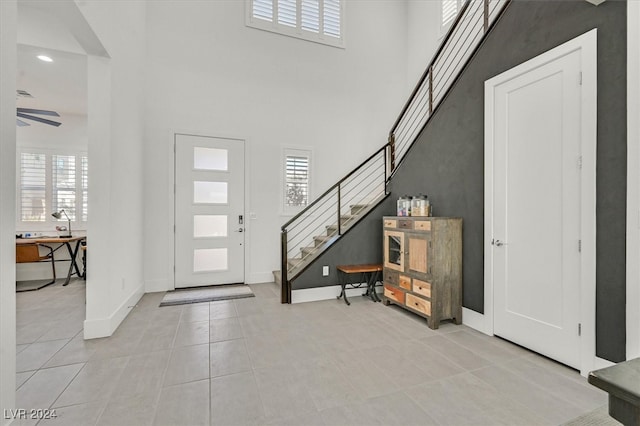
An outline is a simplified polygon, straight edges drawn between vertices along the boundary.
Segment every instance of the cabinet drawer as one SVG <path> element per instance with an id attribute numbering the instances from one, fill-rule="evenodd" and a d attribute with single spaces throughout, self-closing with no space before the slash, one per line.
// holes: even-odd
<path id="1" fill-rule="evenodd" d="M 398 276 L 399 276 L 398 272 L 385 268 L 383 274 L 383 281 L 394 285 L 398 285 Z"/>
<path id="2" fill-rule="evenodd" d="M 417 230 L 427 231 L 431 231 L 431 222 L 429 221 L 422 221 L 416 220 L 414 223 L 414 229 Z"/>
<path id="3" fill-rule="evenodd" d="M 426 297 L 431 298 L 431 283 L 415 279 L 414 278 L 413 283 L 413 292 Z"/>
<path id="4" fill-rule="evenodd" d="M 395 287 L 389 286 L 385 284 L 384 289 L 384 296 L 397 302 L 401 304 L 405 304 L 405 293 L 401 290 Z"/>
<path id="5" fill-rule="evenodd" d="M 422 313 L 428 316 L 431 316 L 431 305 L 430 301 L 423 299 L 412 294 L 406 294 L 406 306 L 412 309 Z M 385 295 L 386 293 L 386 287 L 385 289 Z"/>
<path id="6" fill-rule="evenodd" d="M 413 221 L 411 220 L 398 220 L 398 228 L 403 229 L 413 229 Z"/>
<path id="7" fill-rule="evenodd" d="M 384 221 L 384 227 L 387 228 L 396 228 L 397 226 L 397 220 L 387 219 L 385 220 Z"/>
<path id="8" fill-rule="evenodd" d="M 400 287 L 405 289 L 411 291 L 412 288 L 411 283 L 411 277 L 404 275 L 400 275 L 399 277 L 399 281 L 398 283 Z"/>

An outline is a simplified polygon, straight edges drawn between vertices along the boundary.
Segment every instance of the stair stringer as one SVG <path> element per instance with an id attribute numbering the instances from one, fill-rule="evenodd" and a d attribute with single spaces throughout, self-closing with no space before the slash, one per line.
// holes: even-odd
<path id="1" fill-rule="evenodd" d="M 387 194 L 381 199 L 377 205 L 364 215 L 326 249 L 315 258 L 300 272 L 290 281 L 292 290 L 330 286 L 340 284 L 336 269 L 337 265 L 345 264 L 382 263 L 382 253 L 380 249 L 382 240 L 382 216 L 395 214 L 396 206 L 392 198 Z M 329 277 L 322 277 L 322 266 L 329 266 Z"/>

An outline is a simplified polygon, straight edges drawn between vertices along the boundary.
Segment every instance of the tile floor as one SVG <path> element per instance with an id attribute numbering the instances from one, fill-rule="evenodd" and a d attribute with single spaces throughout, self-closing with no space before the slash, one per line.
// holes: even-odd
<path id="1" fill-rule="evenodd" d="M 74 281 L 67 288 L 56 285 L 38 291 L 17 294 L 17 407 L 22 408 L 56 408 L 57 419 L 40 421 L 39 425 L 465 425 L 558 425 L 605 404 L 608 398 L 574 371 L 500 339 L 488 337 L 469 328 L 445 323 L 436 332 L 426 327 L 423 320 L 400 309 L 354 296 L 351 307 L 338 300 L 281 306 L 275 283 L 252 285 L 256 298 L 158 308 L 163 293 L 146 294 L 111 338 L 83 341 L 84 281 Z M 36 422 L 16 421 L 19 426 Z"/>

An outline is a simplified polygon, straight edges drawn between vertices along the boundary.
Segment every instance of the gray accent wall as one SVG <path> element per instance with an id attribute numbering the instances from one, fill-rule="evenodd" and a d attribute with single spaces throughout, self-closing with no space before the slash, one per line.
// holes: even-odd
<path id="1" fill-rule="evenodd" d="M 390 184 L 391 196 L 328 251 L 293 283 L 293 289 L 336 285 L 335 265 L 381 261 L 382 244 L 381 219 L 383 215 L 394 215 L 395 199 L 404 194 L 427 193 L 433 205 L 434 215 L 463 217 L 463 306 L 483 314 L 484 301 L 484 81 L 582 34 L 594 28 L 598 28 L 597 250 L 596 339 L 596 356 L 615 362 L 625 360 L 625 322 L 626 168 L 626 1 L 609 0 L 597 7 L 583 0 L 534 1 L 514 0 L 462 75 L 458 82 L 424 129 L 398 169 Z M 321 265 L 331 265 L 331 277 L 321 278 Z"/>
<path id="2" fill-rule="evenodd" d="M 390 183 L 393 199 L 405 194 L 427 193 L 433 204 L 434 214 L 440 216 L 461 216 L 464 220 L 463 243 L 463 305 L 482 314 L 484 306 L 484 211 L 484 81 L 584 33 L 594 28 L 598 28 L 598 84 L 597 195 L 597 255 L 596 336 L 597 356 L 615 362 L 625 360 L 626 156 L 626 2 L 610 0 L 597 7 L 583 0 L 547 1 L 529 1 L 515 0 L 510 6 L 449 95 L 420 135 Z M 544 199 L 539 203 L 544 209 Z"/>
<path id="3" fill-rule="evenodd" d="M 395 214 L 395 199 L 387 197 L 365 217 L 347 232 L 335 243 L 328 249 L 298 277 L 292 283 L 292 290 L 335 285 L 339 283 L 336 266 L 348 264 L 382 263 L 382 216 Z M 328 277 L 322 277 L 322 266 L 329 266 L 330 273 Z"/>

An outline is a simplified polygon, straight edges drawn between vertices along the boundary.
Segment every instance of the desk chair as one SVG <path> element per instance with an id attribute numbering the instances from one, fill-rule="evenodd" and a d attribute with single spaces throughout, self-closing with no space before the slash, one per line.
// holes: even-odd
<path id="1" fill-rule="evenodd" d="M 42 244 L 32 243 L 34 244 L 16 244 L 16 263 L 35 263 L 47 261 L 51 261 L 52 271 L 52 280 L 38 288 L 38 289 L 49 285 L 55 283 L 56 279 L 55 262 L 53 251 L 53 249 L 49 246 Z M 40 253 L 39 247 L 43 247 L 49 250 L 49 253 L 43 256 Z"/>

